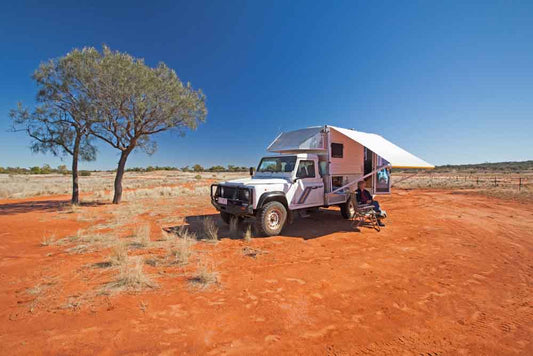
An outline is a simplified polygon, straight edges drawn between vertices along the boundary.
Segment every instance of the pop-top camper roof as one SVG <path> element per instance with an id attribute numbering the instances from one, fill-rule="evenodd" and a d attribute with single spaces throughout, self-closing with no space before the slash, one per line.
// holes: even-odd
<path id="1" fill-rule="evenodd" d="M 323 141 L 323 137 L 321 133 L 324 127 L 310 127 L 307 128 L 291 131 L 280 134 L 270 145 L 267 150 L 271 152 L 286 153 L 297 151 L 303 151 L 307 152 L 314 151 L 325 151 L 326 149 Z"/>
<path id="2" fill-rule="evenodd" d="M 389 162 L 393 168 L 423 168 L 430 169 L 435 167 L 394 144 L 379 135 L 331 126 L 325 126 L 328 128 L 336 131 L 369 149 Z M 271 152 L 283 153 L 300 152 L 316 152 L 318 153 L 326 151 L 322 132 L 325 127 L 311 127 L 280 134 L 270 145 L 267 150 Z"/>

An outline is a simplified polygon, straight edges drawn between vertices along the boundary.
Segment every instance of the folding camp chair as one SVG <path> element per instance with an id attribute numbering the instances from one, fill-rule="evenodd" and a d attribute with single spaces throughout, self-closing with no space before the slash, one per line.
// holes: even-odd
<path id="1" fill-rule="evenodd" d="M 379 232 L 380 230 L 380 226 L 378 220 L 377 214 L 372 204 L 358 204 L 355 196 L 352 196 L 354 203 L 355 207 L 355 211 L 354 215 L 352 219 L 352 226 L 355 230 L 359 230 L 359 227 L 363 226 L 370 227 L 374 229 Z"/>

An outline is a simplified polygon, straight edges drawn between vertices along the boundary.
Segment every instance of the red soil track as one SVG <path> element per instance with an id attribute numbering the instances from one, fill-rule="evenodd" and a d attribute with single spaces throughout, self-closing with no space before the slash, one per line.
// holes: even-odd
<path id="1" fill-rule="evenodd" d="M 338 211 L 328 210 L 295 220 L 279 237 L 253 239 L 249 246 L 266 251 L 255 259 L 242 255 L 242 248 L 247 245 L 241 240 L 224 239 L 215 246 L 199 242 L 195 248 L 213 260 L 220 275 L 220 285 L 198 292 L 187 285 L 185 270 L 146 267 L 159 285 L 158 289 L 132 294 L 85 297 L 109 280 L 109 274 L 85 266 L 102 260 L 104 253 L 70 255 L 60 246 L 39 246 L 44 232 L 54 231 L 57 237 L 66 236 L 89 224 L 57 212 L 57 198 L 11 201 L 0 201 L 0 306 L 0 353 L 5 354 L 107 354 L 122 353 L 145 354 L 298 354 L 306 355 L 411 354 L 437 355 L 448 354 L 533 354 L 533 205 L 445 191 L 397 191 L 391 196 L 379 198 L 389 214 L 387 226 L 379 233 L 368 228 L 355 233 L 348 222 L 341 219 Z M 215 214 L 206 197 L 187 199 L 194 206 L 188 215 Z M 38 285 L 42 288 L 41 296 L 30 295 L 26 290 Z M 86 208 L 104 212 L 112 206 Z"/>

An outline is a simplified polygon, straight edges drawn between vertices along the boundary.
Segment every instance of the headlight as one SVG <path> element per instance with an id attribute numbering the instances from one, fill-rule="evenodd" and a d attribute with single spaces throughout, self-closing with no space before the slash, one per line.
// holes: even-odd
<path id="1" fill-rule="evenodd" d="M 224 195 L 224 187 L 222 186 L 220 186 L 220 196 L 223 197 Z"/>
<path id="2" fill-rule="evenodd" d="M 248 190 L 244 190 L 243 192 L 243 196 L 248 202 L 250 198 L 250 191 Z"/>

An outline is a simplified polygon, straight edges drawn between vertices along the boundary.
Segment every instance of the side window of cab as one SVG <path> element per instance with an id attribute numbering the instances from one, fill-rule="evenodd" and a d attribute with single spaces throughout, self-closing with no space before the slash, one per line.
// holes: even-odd
<path id="1" fill-rule="evenodd" d="M 315 170 L 314 161 L 310 160 L 303 160 L 299 163 L 296 177 L 299 178 L 314 178 L 315 176 Z"/>

